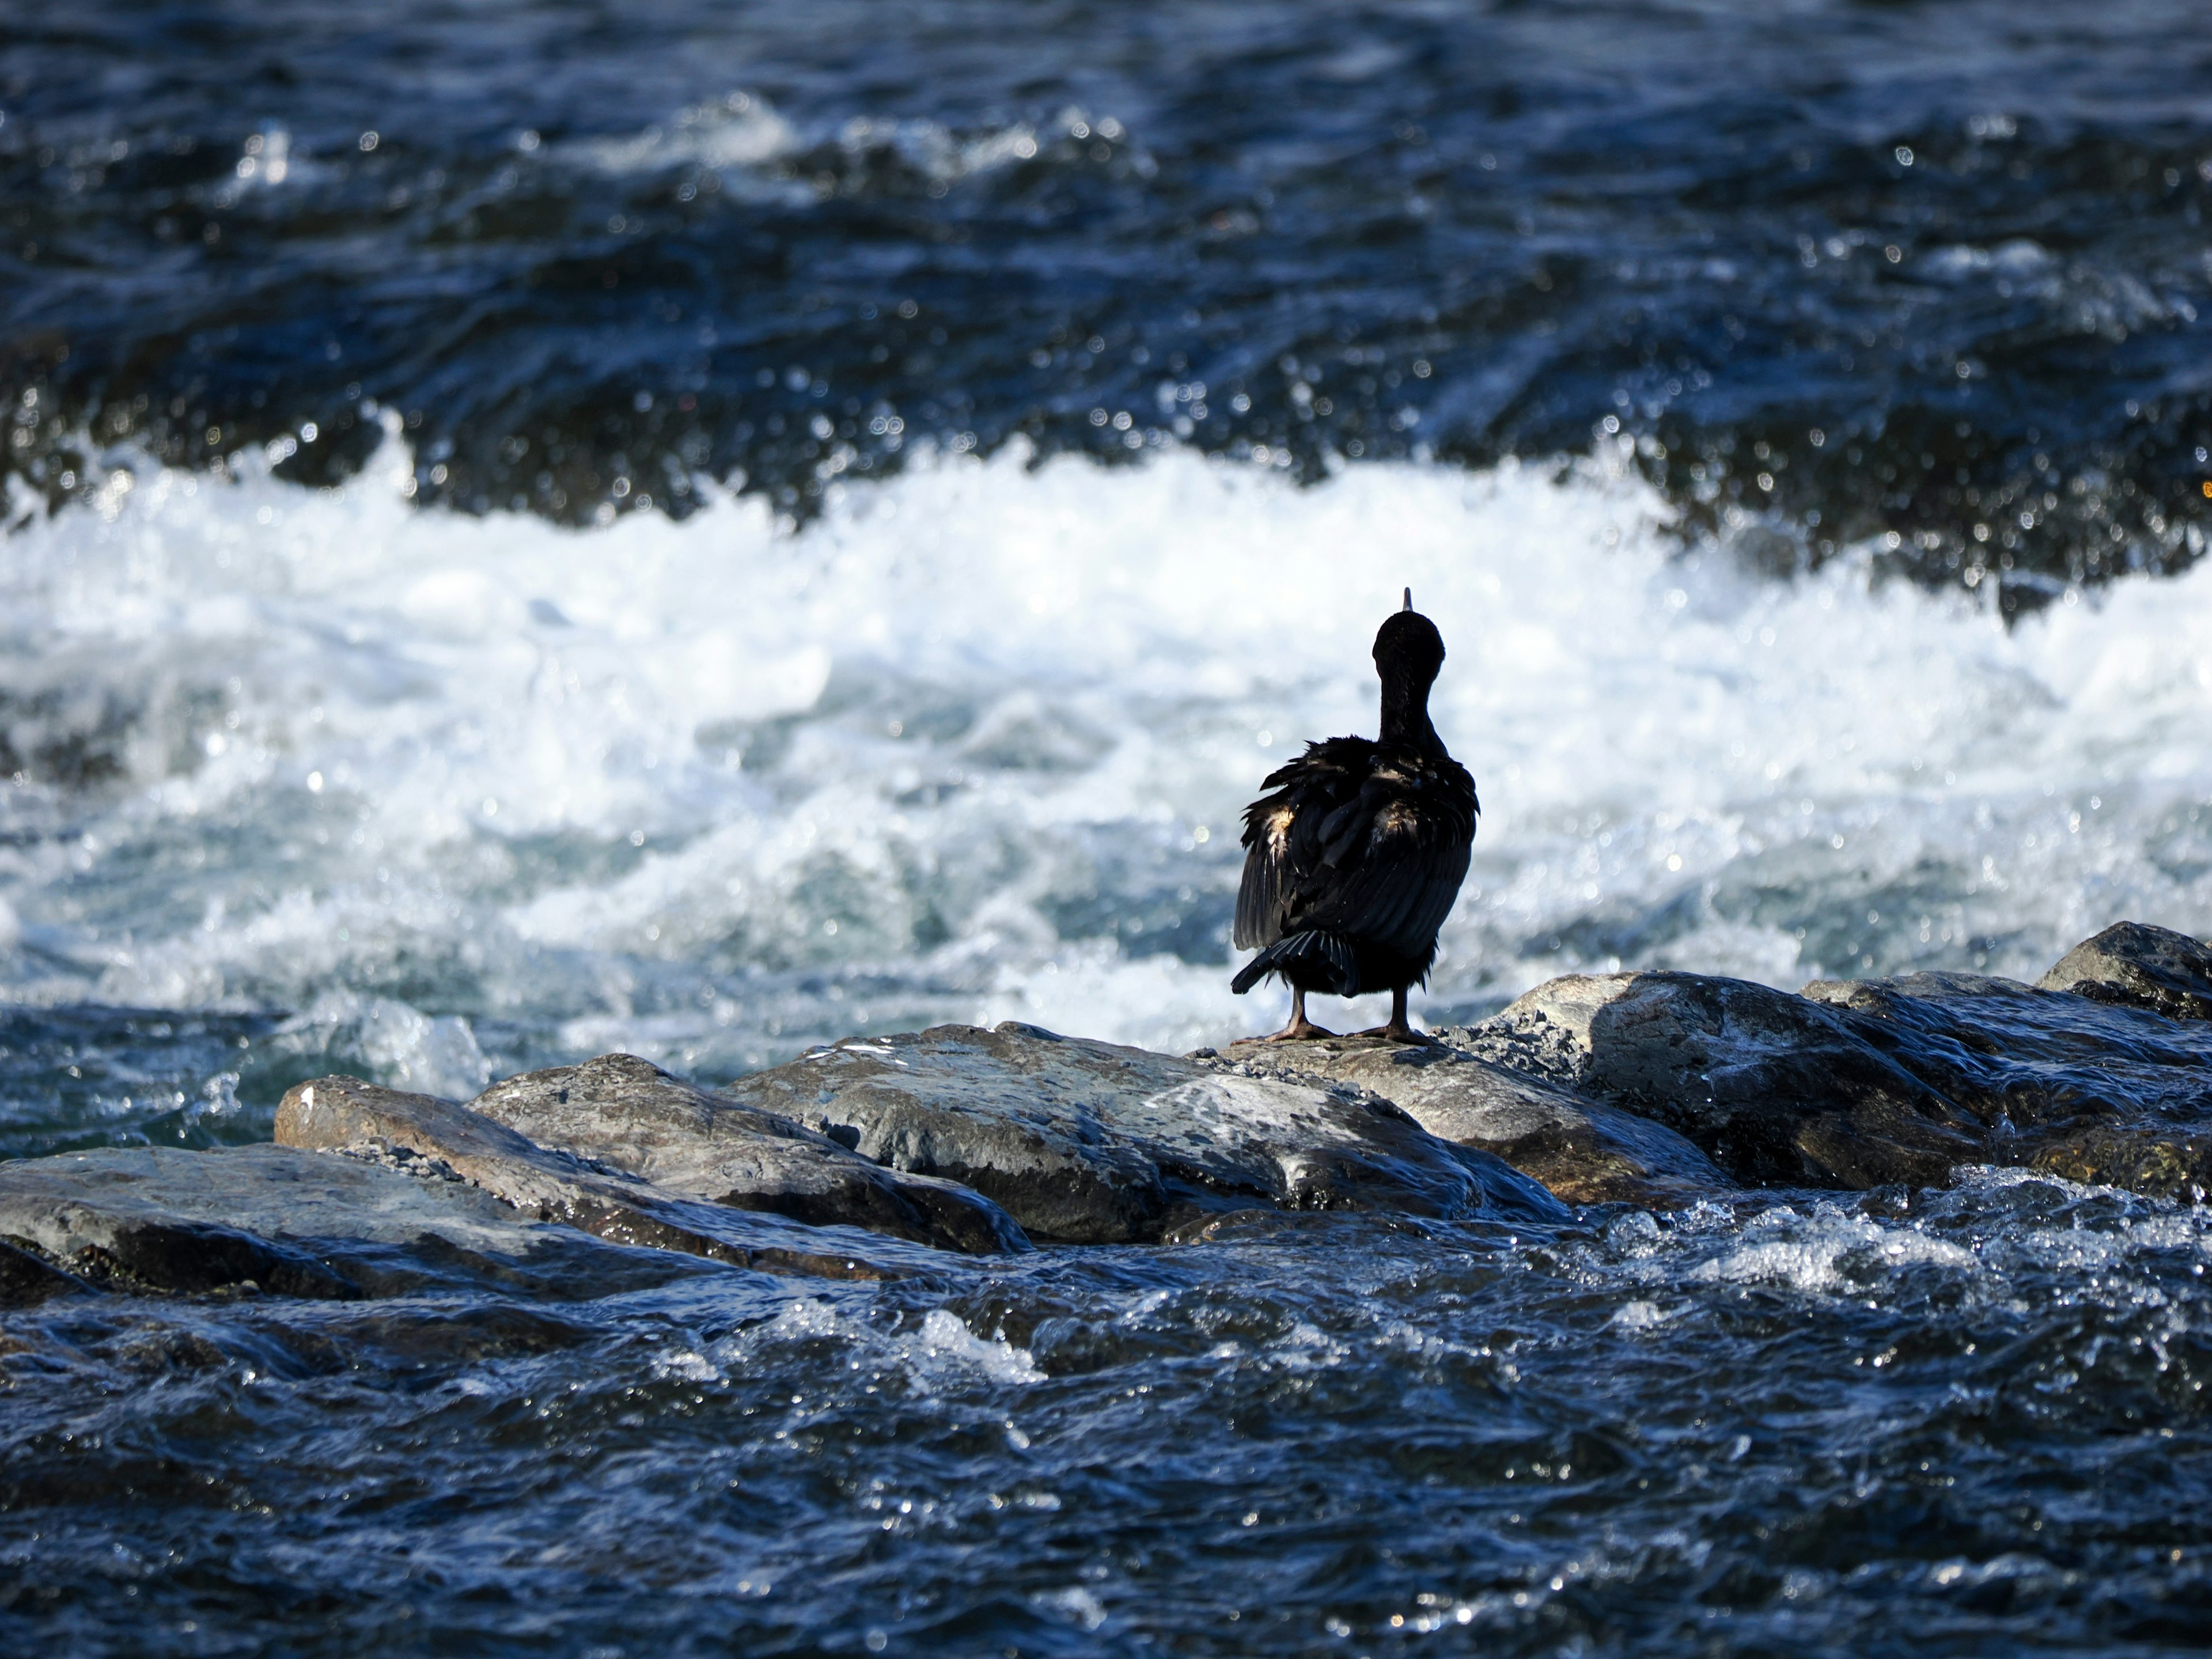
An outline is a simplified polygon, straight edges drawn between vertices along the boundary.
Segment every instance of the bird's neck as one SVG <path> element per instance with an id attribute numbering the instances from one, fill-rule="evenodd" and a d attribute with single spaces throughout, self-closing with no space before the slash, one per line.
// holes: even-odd
<path id="1" fill-rule="evenodd" d="M 1391 675 L 1382 681 L 1378 740 L 1382 744 L 1441 754 L 1444 749 L 1430 720 L 1426 705 L 1429 687 L 1420 681 Z"/>

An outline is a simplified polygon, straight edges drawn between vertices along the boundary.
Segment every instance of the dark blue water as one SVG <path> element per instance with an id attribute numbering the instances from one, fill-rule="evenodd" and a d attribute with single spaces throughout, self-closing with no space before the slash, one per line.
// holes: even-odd
<path id="1" fill-rule="evenodd" d="M 120 3 L 0 6 L 0 391 L 11 414 L 0 568 L 0 1154 L 264 1140 L 284 1086 L 335 1068 L 461 1097 L 516 1066 L 622 1046 L 711 1081 L 849 1031 L 1011 1017 L 1172 1048 L 1276 1021 L 1226 994 L 1234 815 L 1286 744 L 1370 719 L 1369 612 L 1417 580 L 1453 650 L 1437 707 L 1490 809 L 1425 1014 L 1476 1018 L 1549 972 L 1660 964 L 1769 980 L 1954 966 L 2028 975 L 2118 915 L 2212 929 L 2212 589 L 2205 583 L 2212 40 L 2183 4 L 905 5 Z M 348 1304 L 97 1298 L 0 1315 L 0 1645 L 57 1654 L 2197 1653 L 2212 1623 L 2206 1211 L 1989 1171 L 1936 1194 L 1763 1194 L 1672 1218 L 1595 1211 L 1553 1232 L 1310 1218 L 1190 1249 L 1058 1251 L 893 1285 L 815 1285 L 718 1270 L 604 1297 L 523 1284 Z"/>
<path id="2" fill-rule="evenodd" d="M 1931 581 L 1997 574 L 2014 608 L 2069 580 L 2186 563 L 2201 547 L 2212 416 L 2203 367 L 2212 53 L 2188 4 L 1950 3 L 1427 5 L 568 5 L 95 3 L 15 9 L 0 33 L 0 389 L 23 413 L 5 465 L 52 499 L 93 488 L 84 445 L 126 435 L 191 465 L 316 427 L 285 467 L 309 481 L 344 476 L 373 436 L 363 400 L 403 411 L 424 499 L 587 521 L 602 509 L 685 511 L 699 476 L 743 482 L 801 518 L 837 483 L 896 469 L 918 443 L 1129 458 L 1165 442 L 1279 455 L 1304 478 L 1358 459 L 1431 454 L 1464 465 L 1577 453 L 1619 433 L 1690 524 L 1730 529 L 1784 566 L 1883 535 L 1897 563 Z"/>

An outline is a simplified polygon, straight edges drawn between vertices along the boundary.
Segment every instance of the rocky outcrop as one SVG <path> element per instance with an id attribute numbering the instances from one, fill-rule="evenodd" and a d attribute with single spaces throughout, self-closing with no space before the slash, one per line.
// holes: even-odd
<path id="1" fill-rule="evenodd" d="M 545 1147 L 488 1116 L 435 1097 L 386 1090 L 351 1079 L 327 1078 L 295 1086 L 281 1103 L 275 1131 L 279 1146 L 377 1157 L 401 1154 L 423 1160 L 494 1195 L 532 1219 L 560 1223 L 609 1242 L 679 1252 L 767 1272 L 837 1278 L 884 1278 L 931 1267 L 933 1254 L 854 1228 L 808 1226 L 771 1215 L 751 1213 L 673 1193 L 573 1152 Z"/>
<path id="2" fill-rule="evenodd" d="M 1673 972 L 1564 976 L 1427 1048 L 1346 1037 L 1175 1057 L 1006 1024 L 848 1040 L 713 1092 L 620 1054 L 507 1079 L 466 1105 L 333 1076 L 296 1086 L 283 1097 L 274 1145 L 206 1152 L 117 1148 L 0 1165 L 0 1308 L 109 1293 L 355 1299 L 495 1282 L 511 1295 L 587 1296 L 732 1268 L 845 1279 L 945 1273 L 969 1256 L 1060 1245 L 1259 1241 L 1327 1226 L 1326 1212 L 1376 1211 L 1448 1237 L 1467 1218 L 1559 1222 L 1571 1202 L 1678 1207 L 1752 1186 L 1849 1188 L 1944 1183 L 1961 1164 L 2002 1164 L 2187 1201 L 2212 1190 L 2212 951 L 2176 933 L 2124 923 L 2076 947 L 2039 987 L 1960 972 L 1810 984 L 1796 995 L 1741 981 Z"/>
<path id="3" fill-rule="evenodd" d="M 1578 1090 L 1678 1132 L 1733 1178 L 1751 1184 L 1863 1188 L 1887 1183 L 1940 1184 L 1957 1164 L 1978 1160 L 1984 1143 L 1979 1123 L 1866 1039 L 1853 1016 L 1816 1001 L 1747 981 L 1672 972 L 1565 977 L 1536 988 L 1475 1032 L 1510 1053 L 1516 1041 L 1540 1040 L 1571 1054 Z"/>
<path id="4" fill-rule="evenodd" d="M 477 1288 L 562 1300 L 645 1288 L 708 1267 L 689 1257 L 607 1245 L 563 1226 L 541 1224 L 458 1178 L 421 1164 L 412 1174 L 399 1167 L 264 1145 L 206 1152 L 114 1147 L 0 1165 L 0 1303 L 14 1305 L 101 1290 L 137 1295 L 273 1295 L 342 1301 Z"/>
<path id="5" fill-rule="evenodd" d="M 963 1025 L 837 1044 L 732 1085 L 736 1098 L 850 1140 L 859 1154 L 896 1169 L 958 1182 L 993 1197 L 1036 1239 L 1080 1243 L 1151 1243 L 1198 1217 L 1240 1210 L 1385 1210 L 1441 1219 L 1492 1214 L 1561 1217 L 1565 1212 L 1544 1189 L 1487 1154 L 1436 1139 L 1399 1109 L 1364 1094 L 1218 1072 L 1197 1062 L 1008 1024 L 988 1030 Z"/>
<path id="6" fill-rule="evenodd" d="M 2212 1116 L 2212 1028 L 2178 1023 L 2142 1009 L 2103 1003 L 1981 975 L 1923 973 L 1871 981 L 1817 981 L 1804 988 L 1804 997 L 1848 1014 L 1855 1031 L 1974 1117 L 1996 1139 L 2033 1133 L 2087 1118 L 2126 1118 L 2188 1122 Z"/>
<path id="7" fill-rule="evenodd" d="M 2039 988 L 2076 994 L 2110 1004 L 2147 1009 L 2176 1020 L 2212 1020 L 2212 946 L 2187 935 L 2146 924 L 2125 921 L 2111 926 L 2068 952 L 2039 982 Z"/>
<path id="8" fill-rule="evenodd" d="M 740 1210 L 776 1214 L 813 1226 L 848 1224 L 935 1247 L 976 1254 L 1028 1249 L 1029 1242 L 1001 1207 L 971 1190 L 932 1176 L 885 1168 L 780 1114 L 705 1092 L 630 1054 L 610 1054 L 574 1066 L 524 1073 L 492 1086 L 471 1103 L 471 1109 L 546 1147 L 571 1152 L 672 1193 Z"/>
<path id="9" fill-rule="evenodd" d="M 1242 1073 L 1327 1085 L 1330 1082 L 1353 1084 L 1395 1103 L 1435 1137 L 1496 1156 L 1570 1203 L 1630 1202 L 1656 1208 L 1675 1208 L 1736 1189 L 1736 1184 L 1688 1139 L 1660 1124 L 1595 1099 L 1546 1076 L 1495 1064 L 1450 1046 L 1453 1032 L 1435 1047 L 1408 1046 L 1360 1036 L 1236 1045 L 1223 1062 Z"/>
<path id="10" fill-rule="evenodd" d="M 1942 1184 L 1960 1164 L 1993 1163 L 2088 1171 L 2147 1190 L 2185 1190 L 2199 1129 L 2212 1126 L 2212 1033 L 2154 1012 L 1982 975 L 1938 972 L 1880 981 L 1814 982 L 1796 996 L 1747 982 L 1677 972 L 1565 977 L 1540 987 L 1461 1039 L 1471 1051 L 1678 1130 L 1733 1177 L 1753 1184 L 1843 1187 Z"/>
<path id="11" fill-rule="evenodd" d="M 2039 1168 L 2079 1180 L 2123 1186 L 2162 1196 L 2185 1196 L 2204 1182 L 2206 1131 L 2212 1131 L 2212 1027 L 2202 1022 L 2178 1022 L 2148 1010 L 1976 975 L 1932 972 L 1881 981 L 1814 983 L 1804 994 L 1861 1017 L 1859 1030 L 1905 1067 L 1974 1116 L 1984 1128 L 1983 1161 Z"/>

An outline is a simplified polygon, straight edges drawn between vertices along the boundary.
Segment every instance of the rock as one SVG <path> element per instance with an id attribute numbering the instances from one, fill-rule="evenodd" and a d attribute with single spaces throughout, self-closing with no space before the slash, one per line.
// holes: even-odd
<path id="1" fill-rule="evenodd" d="M 1656 1208 L 1677 1208 L 1738 1189 L 1699 1148 L 1662 1124 L 1594 1099 L 1547 1078 L 1482 1060 L 1449 1047 L 1449 1033 L 1438 1033 L 1447 1046 L 1414 1048 L 1365 1036 L 1237 1047 L 1238 1068 L 1294 1080 L 1350 1082 L 1391 1102 L 1440 1139 L 1493 1154 L 1570 1203 L 1630 1202 Z"/>
<path id="2" fill-rule="evenodd" d="M 930 1269 L 942 1261 L 933 1251 L 853 1229 L 810 1227 L 768 1214 L 749 1213 L 659 1188 L 620 1170 L 570 1152 L 542 1147 L 501 1123 L 453 1103 L 378 1087 L 353 1079 L 331 1077 L 295 1086 L 281 1102 L 275 1130 L 278 1145 L 312 1150 L 387 1154 L 398 1151 L 434 1161 L 532 1218 L 565 1224 L 599 1239 L 693 1255 L 765 1272 L 837 1278 L 880 1279 Z"/>
<path id="3" fill-rule="evenodd" d="M 1549 1194 L 1493 1158 L 1436 1139 L 1388 1103 L 1293 1084 L 1224 1074 L 1193 1061 L 1008 1024 L 989 1030 L 957 1025 L 835 1045 L 731 1085 L 738 1099 L 828 1133 L 852 1133 L 859 1153 L 895 1169 L 960 1182 L 998 1200 L 1033 1237 L 1079 1244 L 1153 1242 L 1196 1217 L 1243 1209 L 1395 1211 L 1439 1219 L 1489 1214 L 1555 1218 L 1567 1214 Z"/>
<path id="4" fill-rule="evenodd" d="M 1754 1183 L 1863 1188 L 1883 1184 L 1941 1185 L 1960 1164 L 1990 1163 L 2109 1170 L 2101 1179 L 2177 1192 L 2190 1176 L 2193 1133 L 2212 1127 L 2212 1030 L 2150 1012 L 1977 975 L 1932 972 L 1881 981 L 1815 982 L 1797 996 L 1747 982 L 1676 972 L 1565 977 L 1539 988 L 1462 1039 L 1473 1053 L 1511 1066 L 1527 1057 L 1550 1081 L 1565 1074 L 1577 1091 L 1676 1129 L 1733 1176 Z"/>
<path id="5" fill-rule="evenodd" d="M 455 1179 L 422 1179 L 391 1168 L 265 1145 L 202 1152 L 143 1147 L 101 1149 L 0 1164 L 0 1231 L 13 1244 L 0 1268 L 15 1306 L 27 1284 L 36 1298 L 94 1287 L 133 1294 L 257 1293 L 347 1301 L 493 1285 L 503 1292 L 565 1299 L 639 1289 L 706 1267 L 702 1262 L 600 1243 L 566 1228 L 527 1222 L 510 1206 Z"/>
<path id="6" fill-rule="evenodd" d="M 705 1093 L 631 1054 L 610 1054 L 578 1065 L 525 1073 L 492 1086 L 471 1103 L 471 1109 L 549 1148 L 569 1152 L 669 1192 L 740 1210 L 777 1214 L 811 1226 L 847 1224 L 931 1246 L 975 1254 L 1028 1249 L 1030 1243 L 1004 1210 L 979 1194 L 948 1182 L 883 1168 L 832 1139 L 774 1112 Z"/>
<path id="7" fill-rule="evenodd" d="M 2212 1133 L 2094 1125 L 2070 1133 L 2062 1132 L 2047 1138 L 2026 1161 L 2030 1168 L 2083 1183 L 2116 1187 L 2184 1203 L 2202 1204 L 2212 1189 Z"/>
<path id="8" fill-rule="evenodd" d="M 2193 1133 L 2212 1130 L 2212 1024 L 2173 1020 L 2146 1009 L 1968 973 L 1924 973 L 1881 981 L 1815 982 L 1804 995 L 1850 1012 L 1857 1032 L 1983 1124 L 1984 1160 L 2063 1170 L 2106 1170 L 2072 1177 L 2164 1193 L 2185 1189 Z"/>
<path id="9" fill-rule="evenodd" d="M 1473 1032 L 1478 1054 L 1487 1042 L 1507 1054 L 1531 1045 L 1571 1059 L 1577 1089 L 1679 1132 L 1733 1177 L 1749 1183 L 1862 1188 L 1893 1182 L 1940 1184 L 1955 1164 L 1980 1158 L 1984 1126 L 1867 1040 L 1850 1013 L 1749 981 L 1668 972 L 1567 976 L 1538 987 Z"/>
<path id="10" fill-rule="evenodd" d="M 82 1293 L 90 1288 L 81 1279 L 50 1264 L 40 1255 L 13 1244 L 0 1243 L 0 1309 L 18 1309 L 37 1305 L 58 1296 Z"/>
<path id="11" fill-rule="evenodd" d="M 2187 935 L 2149 925 L 2124 921 L 2111 926 L 2068 952 L 2038 983 L 2040 989 L 2073 994 L 2106 1003 L 2147 1009 L 2178 1020 L 2212 1020 L 2212 947 Z"/>

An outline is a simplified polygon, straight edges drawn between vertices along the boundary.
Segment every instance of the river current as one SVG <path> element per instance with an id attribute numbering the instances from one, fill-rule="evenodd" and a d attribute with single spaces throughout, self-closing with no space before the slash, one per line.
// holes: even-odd
<path id="1" fill-rule="evenodd" d="M 2123 916 L 2212 935 L 2212 465 L 2200 311 L 2212 303 L 2212 66 L 2191 7 L 2059 3 L 734 7 L 88 3 L 0 15 L 0 388 L 9 424 L 0 568 L 0 1154 L 265 1140 L 283 1087 L 333 1069 L 460 1098 L 514 1070 L 621 1048 L 711 1083 L 855 1032 L 1006 1018 L 1177 1051 L 1279 1024 L 1279 996 L 1228 994 L 1238 810 L 1296 744 L 1372 721 L 1369 640 L 1408 583 L 1450 647 L 1434 712 L 1486 810 L 1422 1017 L 1476 1019 L 1557 972 L 1672 966 L 1776 983 L 1953 967 L 2033 978 L 2072 942 Z M 1669 1218 L 1601 1209 L 1557 1231 L 1308 1218 L 1200 1248 L 1057 1251 L 884 1287 L 722 1275 L 570 1300 L 522 1289 L 359 1306 L 120 1302 L 6 1315 L 0 1364 L 0 1626 L 11 1644 L 88 1652 L 2190 1652 L 2208 1626 L 2205 1212 L 1993 1172 L 1936 1194 L 1764 1194 Z"/>

